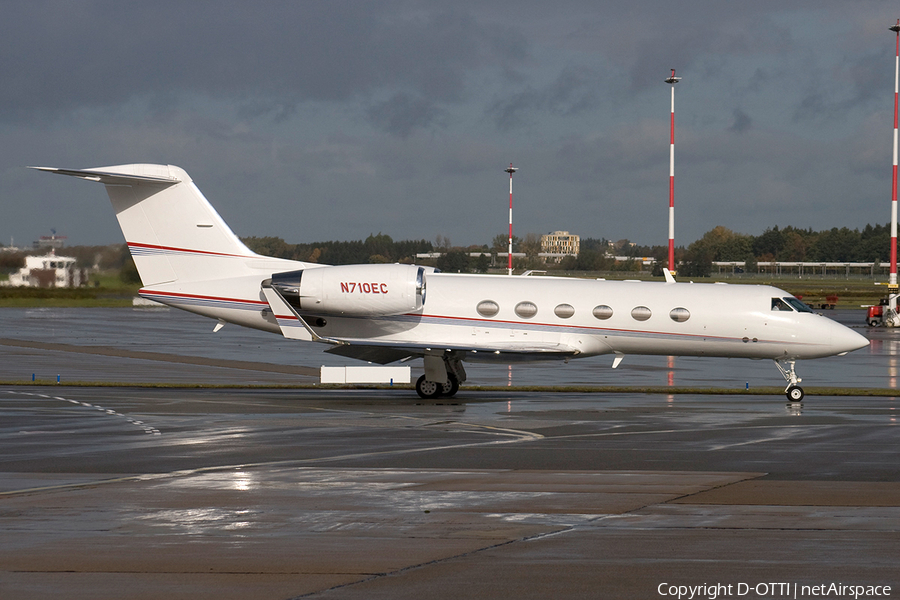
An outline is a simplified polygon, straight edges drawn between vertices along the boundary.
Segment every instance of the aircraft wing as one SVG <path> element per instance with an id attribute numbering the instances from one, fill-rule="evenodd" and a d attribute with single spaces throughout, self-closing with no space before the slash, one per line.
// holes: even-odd
<path id="1" fill-rule="evenodd" d="M 377 342 L 370 339 L 342 339 L 339 344 L 330 348 L 325 352 L 333 354 L 380 364 L 387 364 L 395 361 L 423 356 L 436 351 L 444 351 L 466 356 L 466 360 L 477 362 L 484 362 L 562 359 L 575 356 L 581 352 L 577 348 L 562 344 L 538 344 L 526 343 L 495 344 L 488 346 L 451 344 L 404 343 L 395 341 L 385 342 Z"/>

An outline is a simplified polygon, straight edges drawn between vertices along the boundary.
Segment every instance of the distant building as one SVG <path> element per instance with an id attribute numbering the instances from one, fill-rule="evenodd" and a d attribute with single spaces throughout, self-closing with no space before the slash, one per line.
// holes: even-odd
<path id="1" fill-rule="evenodd" d="M 33 242 L 33 248 L 38 249 L 59 249 L 63 247 L 67 238 L 56 234 L 55 230 L 51 230 L 52 232 L 51 236 L 42 236 L 37 240 Z"/>
<path id="2" fill-rule="evenodd" d="M 578 256 L 580 249 L 580 236 L 571 234 L 567 231 L 556 231 L 541 236 L 541 255 L 547 255 L 553 262 L 560 262 L 564 256 Z"/>
<path id="3" fill-rule="evenodd" d="M 25 256 L 26 265 L 17 272 L 10 275 L 8 281 L 0 282 L 2 286 L 13 287 L 17 286 L 50 288 L 55 287 L 77 287 L 88 282 L 84 269 L 76 269 L 76 258 L 57 256 L 52 253 L 42 256 Z"/>

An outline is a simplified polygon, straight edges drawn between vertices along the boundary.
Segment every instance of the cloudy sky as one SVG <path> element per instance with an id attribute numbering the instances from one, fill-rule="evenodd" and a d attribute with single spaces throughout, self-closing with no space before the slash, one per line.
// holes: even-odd
<path id="1" fill-rule="evenodd" d="M 84 168 L 136 162 L 167 163 L 183 167 L 239 236 L 280 236 L 291 242 L 360 239 L 379 231 L 398 239 L 448 237 L 454 245 L 483 244 L 507 230 L 508 163 L 515 164 L 515 229 L 518 234 L 565 229 L 585 237 L 627 238 L 642 244 L 666 244 L 667 232 L 670 68 L 683 78 L 676 88 L 676 243 L 684 246 L 718 224 L 751 235 L 777 224 L 820 229 L 889 221 L 895 35 L 888 29 L 900 15 L 896 2 L 845 0 L 723 2 L 719 0 L 537 1 L 499 1 L 141 2 L 4 2 L 0 33 L 0 243 L 25 245 L 54 228 L 73 244 L 102 244 L 122 241 L 102 185 L 26 170 L 26 165 Z"/>

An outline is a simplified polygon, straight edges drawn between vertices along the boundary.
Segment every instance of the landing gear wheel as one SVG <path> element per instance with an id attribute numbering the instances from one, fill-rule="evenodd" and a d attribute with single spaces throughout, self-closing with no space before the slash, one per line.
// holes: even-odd
<path id="1" fill-rule="evenodd" d="M 435 382 L 427 381 L 424 374 L 416 381 L 416 391 L 419 396 L 424 399 L 433 399 L 437 398 L 443 394 L 444 389 L 443 385 Z"/>
<path id="2" fill-rule="evenodd" d="M 801 387 L 797 386 L 789 386 L 786 392 L 786 396 L 789 402 L 801 402 L 805 396 L 804 392 Z"/>
<path id="3" fill-rule="evenodd" d="M 774 363 L 788 383 L 785 393 L 789 402 L 801 402 L 805 395 L 802 389 L 798 384 L 803 380 L 796 375 L 795 368 L 795 361 L 790 359 L 775 359 Z M 786 363 L 787 366 L 783 365 L 782 362 Z"/>
<path id="4" fill-rule="evenodd" d="M 448 397 L 453 397 L 458 391 L 460 386 L 456 376 L 451 373 L 447 373 L 447 382 L 441 386 L 441 396 Z"/>

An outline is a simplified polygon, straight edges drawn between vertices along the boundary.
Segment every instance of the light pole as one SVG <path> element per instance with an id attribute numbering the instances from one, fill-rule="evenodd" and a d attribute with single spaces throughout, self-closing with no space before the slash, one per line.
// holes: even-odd
<path id="1" fill-rule="evenodd" d="M 512 263 L 513 224 L 513 173 L 519 169 L 513 167 L 511 162 L 509 166 L 505 171 L 505 172 L 509 173 L 509 226 L 508 249 L 508 275 L 512 275 L 513 270 Z"/>
<path id="2" fill-rule="evenodd" d="M 673 273 L 675 272 L 674 246 L 674 163 L 675 141 L 675 86 L 682 78 L 675 76 L 675 69 L 671 69 L 671 76 L 664 81 L 671 85 L 671 105 L 670 128 L 670 155 L 669 186 L 669 211 L 668 234 L 668 270 Z"/>
<path id="3" fill-rule="evenodd" d="M 893 140 L 892 149 L 893 155 L 892 178 L 891 227 L 890 261 L 889 294 L 897 294 L 898 290 L 897 271 L 897 193 L 898 161 L 898 80 L 900 80 L 900 18 L 890 29 L 896 33 L 895 73 Z"/>

